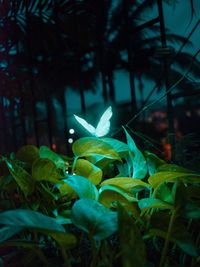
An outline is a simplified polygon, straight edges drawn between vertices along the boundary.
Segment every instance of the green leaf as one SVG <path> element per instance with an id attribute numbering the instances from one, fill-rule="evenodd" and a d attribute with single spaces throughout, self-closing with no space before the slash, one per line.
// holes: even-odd
<path id="1" fill-rule="evenodd" d="M 6 160 L 6 163 L 11 174 L 14 179 L 24 194 L 25 196 L 29 195 L 33 192 L 34 186 L 34 182 L 30 174 L 20 166 L 14 161 L 12 161 Z"/>
<path id="2" fill-rule="evenodd" d="M 170 172 L 166 171 L 164 172 L 160 172 L 156 173 L 149 177 L 148 181 L 150 185 L 154 188 L 158 187 L 161 184 L 165 182 L 170 182 L 181 181 L 185 183 L 195 183 L 200 181 L 200 175 L 198 174 L 193 173 L 177 172 Z"/>
<path id="3" fill-rule="evenodd" d="M 174 198 L 172 192 L 172 188 L 168 185 L 170 184 L 164 183 L 162 184 L 155 189 L 154 194 L 155 198 L 159 199 L 165 202 L 167 202 L 171 204 L 174 204 L 175 199 Z"/>
<path id="4" fill-rule="evenodd" d="M 147 173 L 147 164 L 145 159 L 143 155 L 139 149 L 137 147 L 135 143 L 132 138 L 126 130 L 124 127 L 125 135 L 126 133 L 127 142 L 129 149 L 129 153 L 133 169 L 133 172 L 132 177 L 139 179 L 141 179 L 145 177 Z"/>
<path id="5" fill-rule="evenodd" d="M 119 206 L 118 209 L 119 232 L 119 237 L 121 250 L 122 262 L 122 266 L 125 267 L 141 267 L 145 266 L 146 260 L 146 247 L 138 228 L 137 227 L 134 220 L 126 211 L 123 207 Z"/>
<path id="6" fill-rule="evenodd" d="M 185 218 L 190 219 L 200 219 L 200 208 L 196 205 L 193 203 L 187 202 L 189 203 L 186 203 L 181 215 Z"/>
<path id="7" fill-rule="evenodd" d="M 129 148 L 128 148 L 127 144 L 116 139 L 112 138 L 107 138 L 108 137 L 100 139 L 102 140 L 110 145 L 114 148 L 114 150 L 118 152 L 121 158 L 128 155 Z"/>
<path id="8" fill-rule="evenodd" d="M 179 172 L 190 173 L 194 173 L 190 170 L 174 164 L 163 164 L 159 166 L 158 165 L 157 172 L 165 171 L 172 172 Z"/>
<path id="9" fill-rule="evenodd" d="M 99 191 L 100 196 L 99 201 L 103 203 L 106 198 L 107 201 L 111 201 L 109 199 L 113 200 L 114 195 L 117 194 L 116 201 L 120 200 L 121 197 L 124 201 L 124 199 L 130 202 L 137 202 L 137 199 L 133 197 L 133 196 L 122 189 L 115 186 L 108 185 L 104 185 L 106 186 L 101 187 Z M 109 195 L 107 196 L 108 191 L 110 191 Z M 117 199 L 118 196 L 119 199 Z"/>
<path id="10" fill-rule="evenodd" d="M 116 186 L 128 191 L 131 192 L 133 188 L 150 188 L 151 186 L 149 184 L 142 181 L 138 179 L 135 179 L 127 177 L 119 177 L 115 178 L 107 179 L 101 183 L 101 186 L 110 185 Z"/>
<path id="11" fill-rule="evenodd" d="M 94 200 L 90 199 L 81 199 L 77 201 L 76 201 L 72 208 L 71 214 L 73 214 L 71 218 L 73 223 L 79 228 L 86 232 L 90 235 L 92 235 L 94 239 L 98 240 L 102 240 L 108 237 L 114 233 L 117 230 L 118 226 L 117 217 L 117 213 L 109 210 L 109 209 L 105 207 L 101 204 Z"/>
<path id="12" fill-rule="evenodd" d="M 102 187 L 101 187 L 99 191 L 99 202 L 105 206 L 109 208 L 117 208 L 117 207 L 119 203 L 128 211 L 132 213 L 134 217 L 138 218 L 139 216 L 139 211 L 137 205 L 137 199 L 133 197 L 122 189 L 114 186 L 106 185 Z"/>
<path id="13" fill-rule="evenodd" d="M 158 199 L 152 198 L 144 198 L 140 200 L 139 200 L 138 204 L 140 209 L 144 212 L 145 211 L 152 208 L 165 209 L 173 209 L 173 206 L 165 202 Z"/>
<path id="14" fill-rule="evenodd" d="M 56 166 L 51 160 L 47 159 L 37 159 L 32 166 L 32 176 L 34 180 L 39 181 L 48 181 L 54 183 L 58 183 L 63 181 L 59 180 L 60 176 L 61 176 L 58 171 Z"/>
<path id="15" fill-rule="evenodd" d="M 45 146 L 41 146 L 39 152 L 40 158 L 44 159 L 48 159 L 53 162 L 56 166 L 56 167 L 60 169 L 65 170 L 68 164 L 68 163 L 64 161 L 62 157 L 61 157 L 57 154 L 51 150 L 47 147 Z"/>
<path id="16" fill-rule="evenodd" d="M 26 145 L 24 146 L 23 146 L 17 151 L 16 156 L 17 159 L 22 161 L 25 162 L 26 162 L 32 165 L 33 162 L 38 158 L 39 158 L 39 150 L 36 146 L 32 145 Z"/>
<path id="17" fill-rule="evenodd" d="M 193 240 L 192 239 L 191 235 L 188 233 L 186 229 L 180 227 L 172 235 L 175 240 L 175 243 L 187 254 L 193 257 L 197 257 L 199 254 L 198 255 L 198 250 Z"/>
<path id="18" fill-rule="evenodd" d="M 73 234 L 69 233 L 55 232 L 48 232 L 49 235 L 56 240 L 58 244 L 62 247 L 69 248 L 67 249 L 72 248 L 76 245 L 77 241 L 76 238 Z"/>
<path id="19" fill-rule="evenodd" d="M 0 226 L 0 243 L 5 241 L 22 230 L 23 228 L 24 227 L 16 226 L 15 227 L 6 225 L 7 226 Z M 1 223 L 1 219 L 0 221 Z"/>
<path id="20" fill-rule="evenodd" d="M 73 175 L 69 175 L 67 179 L 64 180 L 64 182 L 70 186 L 77 194 L 79 197 L 80 198 L 88 198 L 97 200 L 99 196 L 98 190 L 97 189 L 92 182 L 91 183 L 88 179 L 81 176 Z"/>
<path id="21" fill-rule="evenodd" d="M 154 154 L 148 151 L 145 151 L 145 156 L 147 161 L 147 165 L 148 171 L 150 176 L 157 172 L 158 172 L 159 165 L 160 166 L 162 165 L 165 164 L 165 161 L 161 159 Z"/>
<path id="22" fill-rule="evenodd" d="M 97 167 L 93 164 L 87 160 L 83 159 L 78 159 L 76 162 L 75 171 L 77 175 L 85 177 L 89 179 L 92 183 L 96 185 L 100 183 L 101 182 L 103 173 L 101 169 Z"/>
<path id="23" fill-rule="evenodd" d="M 29 210 L 19 209 L 15 209 L 17 210 L 11 210 L 3 212 L 0 213 L 0 225 L 5 225 L 1 233 L 1 240 L 3 240 L 3 234 L 5 234 L 7 238 L 12 236 L 23 229 L 26 228 L 42 229 L 46 230 L 62 232 L 66 232 L 65 231 L 64 227 L 57 222 L 56 219 L 46 216 L 41 213 Z"/>
<path id="24" fill-rule="evenodd" d="M 113 147 L 101 139 L 100 138 L 92 137 L 83 137 L 85 138 L 81 138 L 74 142 L 72 148 L 74 155 L 80 157 L 91 157 L 100 156 L 101 160 L 103 158 L 106 158 L 114 160 L 121 160 L 119 154 L 115 151 Z"/>

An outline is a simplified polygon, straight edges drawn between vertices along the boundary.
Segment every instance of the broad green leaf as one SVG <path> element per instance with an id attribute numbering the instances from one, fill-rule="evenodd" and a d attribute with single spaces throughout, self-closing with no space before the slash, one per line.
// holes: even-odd
<path id="1" fill-rule="evenodd" d="M 48 159 L 52 161 L 56 166 L 56 167 L 60 169 L 65 170 L 68 165 L 68 163 L 64 161 L 62 157 L 61 157 L 57 154 L 47 147 L 45 146 L 41 146 L 39 152 L 40 158 L 44 159 Z"/>
<path id="2" fill-rule="evenodd" d="M 60 179 L 59 181 L 60 175 L 55 164 L 50 160 L 48 159 L 43 159 L 39 158 L 41 159 L 37 159 L 32 166 L 32 176 L 34 180 L 39 181 L 48 181 L 54 183 L 58 183 L 62 181 Z"/>
<path id="3" fill-rule="evenodd" d="M 29 195 L 33 192 L 34 186 L 34 182 L 30 174 L 16 163 L 17 162 L 6 160 L 6 163 L 11 174 L 14 179 L 22 191 L 25 195 L 25 196 Z"/>
<path id="4" fill-rule="evenodd" d="M 122 262 L 122 266 L 125 267 L 144 267 L 146 262 L 146 247 L 138 228 L 137 227 L 134 220 L 126 211 L 122 206 L 119 206 L 118 209 L 119 232 L 119 238 L 121 250 Z"/>
<path id="5" fill-rule="evenodd" d="M 3 212 L 0 213 L 0 225 L 6 225 L 3 229 L 3 235 L 4 233 L 7 237 L 11 237 L 11 236 L 25 228 L 43 229 L 52 231 L 65 232 L 65 231 L 64 227 L 57 222 L 56 219 L 46 216 L 41 213 L 29 210 L 17 209 L 15 210 L 11 210 Z M 2 232 L 1 235 L 1 240 L 3 240 L 2 236 Z"/>
<path id="6" fill-rule="evenodd" d="M 64 180 L 64 182 L 70 186 L 76 193 L 79 197 L 80 198 L 88 198 L 97 200 L 99 196 L 98 190 L 97 189 L 92 182 L 91 183 L 88 179 L 81 176 L 73 175 L 69 175 L 67 179 Z"/>
<path id="7" fill-rule="evenodd" d="M 185 208 L 183 210 L 181 215 L 185 218 L 190 219 L 200 219 L 200 207 L 199 207 L 193 203 L 188 202 L 188 203 L 185 204 Z"/>
<path id="8" fill-rule="evenodd" d="M 144 212 L 145 211 L 152 208 L 165 209 L 173 209 L 173 205 L 170 205 L 170 204 L 158 199 L 152 198 L 144 198 L 140 200 L 139 200 L 138 204 L 140 209 Z"/>
<path id="9" fill-rule="evenodd" d="M 175 241 L 176 244 L 187 254 L 191 256 L 196 257 L 200 254 L 198 254 L 198 250 L 197 248 L 194 241 L 193 241 L 191 236 L 184 227 L 179 227 L 173 234 L 172 236 Z"/>
<path id="10" fill-rule="evenodd" d="M 74 235 L 70 233 L 56 232 L 48 232 L 49 235 L 55 239 L 60 246 L 66 248 L 64 249 L 68 248 L 68 249 L 73 247 L 75 246 L 77 241 L 75 236 Z"/>
<path id="11" fill-rule="evenodd" d="M 117 213 L 112 211 L 105 207 L 101 204 L 94 200 L 90 199 L 81 199 L 77 201 L 76 201 L 72 208 L 71 212 L 72 216 L 71 218 L 73 223 L 79 228 L 86 232 L 90 235 L 93 236 L 94 239 L 98 240 L 102 240 L 108 237 L 114 233 L 117 230 L 118 226 Z"/>
<path id="12" fill-rule="evenodd" d="M 85 177 L 89 179 L 92 183 L 96 185 L 100 183 L 101 182 L 103 173 L 101 169 L 97 167 L 93 164 L 87 160 L 83 159 L 78 159 L 76 162 L 75 170 L 77 175 Z"/>
<path id="13" fill-rule="evenodd" d="M 101 186 L 110 185 L 116 186 L 121 188 L 130 192 L 134 188 L 150 188 L 151 186 L 149 184 L 142 181 L 138 179 L 135 179 L 127 177 L 116 177 L 118 178 L 113 178 L 105 180 L 100 184 Z"/>
<path id="14" fill-rule="evenodd" d="M 200 175 L 198 174 L 193 173 L 177 172 L 171 172 L 163 171 L 165 172 L 160 172 L 156 173 L 149 177 L 148 181 L 150 185 L 154 188 L 158 187 L 161 184 L 165 182 L 170 182 L 181 181 L 187 183 L 193 183 L 200 182 Z"/>
<path id="15" fill-rule="evenodd" d="M 138 218 L 139 216 L 139 211 L 137 205 L 137 199 L 133 197 L 122 189 L 118 187 L 108 185 L 104 185 L 106 186 L 101 187 L 99 191 L 99 202 L 105 206 L 109 208 L 117 208 L 119 202 L 127 211 L 130 211 L 133 215 L 134 217 Z"/>
<path id="16" fill-rule="evenodd" d="M 116 160 L 121 160 L 119 155 L 110 144 L 106 143 L 106 142 L 99 138 L 93 137 L 83 137 L 85 138 L 81 138 L 74 142 L 72 148 L 74 155 L 80 157 L 95 157 L 96 155 L 101 157 L 102 158 L 100 159 L 105 158 Z"/>
<path id="17" fill-rule="evenodd" d="M 159 166 L 158 165 L 157 172 L 165 171 L 172 172 L 179 172 L 190 173 L 194 173 L 190 170 L 174 164 L 163 164 Z"/>
<path id="18" fill-rule="evenodd" d="M 125 135 L 126 133 L 127 143 L 129 148 L 129 152 L 130 158 L 132 163 L 133 171 L 132 177 L 139 179 L 141 179 L 145 177 L 147 173 L 147 164 L 145 159 L 142 153 L 137 147 L 135 143 L 132 138 L 126 130 L 124 127 Z"/>
<path id="19" fill-rule="evenodd" d="M 24 227 L 18 226 L 14 226 L 16 227 L 5 225 L 4 227 L 2 224 L 0 227 L 0 243 L 5 241 L 22 230 L 23 228 Z M 0 219 L 0 224 L 1 224 L 1 220 Z"/>
<path id="20" fill-rule="evenodd" d="M 158 172 L 158 168 L 164 164 L 165 164 L 165 161 L 159 158 L 159 157 L 152 153 L 148 151 L 145 151 L 145 156 L 146 158 L 148 171 L 150 176 L 157 172 Z"/>
<path id="21" fill-rule="evenodd" d="M 23 146 L 17 151 L 16 156 L 17 159 L 22 161 L 25 162 L 26 162 L 32 165 L 33 162 L 38 158 L 39 158 L 39 150 L 36 146 L 32 145 L 26 145 L 24 146 Z"/>
<path id="22" fill-rule="evenodd" d="M 173 195 L 172 194 L 172 187 L 170 187 L 170 185 L 166 183 L 164 183 L 162 184 L 155 189 L 154 193 L 154 197 L 163 201 L 167 202 L 171 204 L 175 204 L 174 203 L 175 200 Z"/>
<path id="23" fill-rule="evenodd" d="M 39 212 L 29 210 L 21 209 L 17 209 L 15 210 L 11 210 L 3 212 L 0 213 L 0 224 L 7 225 L 7 226 L 26 227 L 41 229 L 51 230 L 54 231 L 65 232 L 65 231 L 64 227 L 57 222 L 56 219 L 50 217 L 43 214 Z"/>
<path id="24" fill-rule="evenodd" d="M 77 195 L 73 189 L 72 187 L 65 183 L 61 184 L 57 184 L 56 186 L 59 190 L 61 194 L 61 196 L 66 196 L 70 199 L 76 198 L 77 196 Z M 63 181 L 65 181 L 64 179 Z"/>
<path id="25" fill-rule="evenodd" d="M 126 161 L 125 163 L 121 162 L 117 162 L 116 166 L 117 166 L 119 173 L 117 176 L 118 177 L 130 177 L 131 175 L 128 162 L 127 161 L 128 156 L 127 158 L 127 156 L 125 157 Z"/>
<path id="26" fill-rule="evenodd" d="M 116 139 L 112 138 L 109 138 L 105 137 L 107 138 L 102 138 L 103 142 L 104 141 L 113 147 L 115 151 L 117 151 L 119 153 L 120 157 L 124 157 L 124 156 L 128 155 L 129 148 L 128 148 L 127 144 Z"/>

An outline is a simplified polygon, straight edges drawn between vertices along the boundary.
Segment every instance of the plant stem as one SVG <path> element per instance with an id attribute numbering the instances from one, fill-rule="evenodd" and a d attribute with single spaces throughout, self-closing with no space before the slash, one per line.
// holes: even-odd
<path id="1" fill-rule="evenodd" d="M 61 247 L 62 256 L 64 260 L 64 265 L 63 266 L 67 267 L 71 267 L 71 263 L 68 256 L 66 251 L 64 247 Z"/>
<path id="2" fill-rule="evenodd" d="M 92 259 L 90 265 L 90 267 L 96 267 L 98 252 L 99 252 L 97 248 L 96 247 L 95 242 L 92 236 L 90 234 L 89 238 L 91 243 L 92 251 Z"/>
<path id="3" fill-rule="evenodd" d="M 176 216 L 176 209 L 173 209 L 172 212 L 170 219 L 169 225 L 168 228 L 167 234 L 164 245 L 162 252 L 160 261 L 159 266 L 159 267 L 163 267 L 164 266 L 164 262 L 165 262 L 168 250 L 170 239 L 170 238 L 172 231 L 173 226 Z"/>

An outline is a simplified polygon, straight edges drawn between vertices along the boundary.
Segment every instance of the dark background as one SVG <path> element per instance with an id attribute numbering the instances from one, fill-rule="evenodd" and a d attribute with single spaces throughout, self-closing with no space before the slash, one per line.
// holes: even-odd
<path id="1" fill-rule="evenodd" d="M 48 145 L 54 150 L 64 153 L 70 153 L 71 144 L 67 141 L 87 134 L 74 119 L 73 114 L 79 115 L 95 126 L 104 111 L 110 104 L 113 108 L 114 113 L 111 121 L 111 129 L 109 135 L 123 140 L 123 134 L 120 130 L 122 125 L 128 126 L 138 143 L 145 149 L 149 149 L 170 160 L 168 143 L 173 151 L 173 158 L 180 163 L 197 157 L 199 146 L 198 142 L 200 110 L 199 102 L 200 76 L 200 68 L 198 51 L 200 38 L 199 14 L 200 6 L 199 1 L 123 0 L 72 0 L 31 0 L 27 1 L 1 0 L 0 7 L 0 153 L 10 153 L 25 144 Z M 68 133 L 71 128 L 76 129 L 74 134 Z"/>

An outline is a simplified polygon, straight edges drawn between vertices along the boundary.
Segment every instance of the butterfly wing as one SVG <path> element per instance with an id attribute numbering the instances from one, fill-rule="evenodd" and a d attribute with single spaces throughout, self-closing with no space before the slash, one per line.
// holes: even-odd
<path id="1" fill-rule="evenodd" d="M 88 122 L 76 115 L 74 115 L 75 119 L 89 132 L 93 135 L 95 135 L 95 129 L 91 124 L 87 123 Z"/>
<path id="2" fill-rule="evenodd" d="M 110 118 L 111 118 L 113 114 L 112 111 L 112 107 L 110 106 L 103 114 L 101 117 L 99 122 L 96 128 L 95 133 L 96 136 L 99 137 L 105 136 L 109 132 L 110 128 Z"/>

